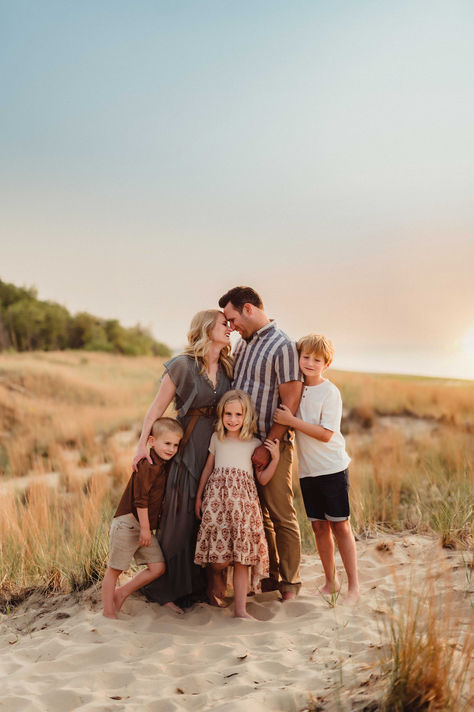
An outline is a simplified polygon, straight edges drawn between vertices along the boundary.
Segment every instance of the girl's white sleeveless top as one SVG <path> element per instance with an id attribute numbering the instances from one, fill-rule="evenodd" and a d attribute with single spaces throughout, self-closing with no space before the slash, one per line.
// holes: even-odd
<path id="1" fill-rule="evenodd" d="M 251 457 L 255 449 L 262 444 L 260 440 L 254 437 L 250 440 L 244 440 L 232 438 L 226 438 L 220 441 L 215 431 L 210 439 L 209 450 L 215 457 L 214 468 L 224 468 L 229 467 L 252 472 L 252 468 Z"/>

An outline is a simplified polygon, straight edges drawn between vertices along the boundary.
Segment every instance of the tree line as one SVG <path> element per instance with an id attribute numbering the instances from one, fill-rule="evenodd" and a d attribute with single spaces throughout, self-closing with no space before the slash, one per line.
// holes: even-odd
<path id="1" fill-rule="evenodd" d="M 18 287 L 0 280 L 0 350 L 12 349 L 16 351 L 80 349 L 91 351 L 101 351 L 131 355 L 145 355 L 170 356 L 172 352 L 167 345 L 155 340 L 149 330 L 138 325 L 126 329 L 117 319 L 103 319 L 83 311 L 72 316 L 65 307 L 55 302 L 38 300 L 36 288 Z"/>

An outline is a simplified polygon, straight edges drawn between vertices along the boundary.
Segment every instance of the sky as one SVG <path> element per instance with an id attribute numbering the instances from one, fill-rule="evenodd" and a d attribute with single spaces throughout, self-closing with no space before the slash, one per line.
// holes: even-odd
<path id="1" fill-rule="evenodd" d="M 38 288 L 39 297 L 63 303 L 72 313 L 83 310 L 130 325 L 140 322 L 173 348 L 181 349 L 193 313 L 216 305 L 220 295 L 237 284 L 252 285 L 262 296 L 267 314 L 295 339 L 311 330 L 328 334 L 336 344 L 335 366 L 348 369 L 474 378 L 474 194 L 473 3 L 468 0 L 249 1 L 83 0 L 79 3 L 48 0 L 0 0 L 0 279 Z"/>

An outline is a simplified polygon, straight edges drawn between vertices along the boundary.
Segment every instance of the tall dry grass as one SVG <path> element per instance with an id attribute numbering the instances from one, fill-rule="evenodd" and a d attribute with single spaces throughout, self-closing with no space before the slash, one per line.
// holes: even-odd
<path id="1" fill-rule="evenodd" d="M 454 597 L 442 593 L 439 583 L 441 574 L 437 570 L 436 574 L 429 572 L 421 591 L 416 592 L 416 586 L 410 585 L 399 592 L 397 603 L 388 619 L 388 654 L 381 660 L 383 672 L 388 676 L 388 685 L 380 707 L 383 712 L 458 712 L 472 709 L 474 698 L 472 694 L 470 674 L 474 650 L 474 628 L 468 624 L 462 624 Z"/>
<path id="2" fill-rule="evenodd" d="M 129 427 L 137 430 L 156 389 L 162 368 L 160 359 L 63 352 L 59 353 L 0 355 L 0 467 L 3 471 L 3 479 L 29 475 L 31 484 L 26 498 L 7 493 L 1 515 L 0 595 L 8 600 L 35 586 L 50 590 L 71 590 L 95 579 L 104 566 L 107 543 L 106 523 L 129 474 L 135 439 L 127 446 L 113 434 Z M 337 372 L 332 376 L 343 392 L 343 399 L 349 411 L 359 408 L 354 417 L 346 418 L 347 444 L 350 455 L 352 525 L 359 536 L 382 529 L 438 532 L 445 546 L 466 547 L 472 542 L 472 476 L 473 440 L 469 423 L 474 389 L 471 384 L 351 374 Z M 313 533 L 304 512 L 295 470 L 296 505 L 302 534 L 304 552 L 315 551 Z M 398 425 L 384 426 L 380 413 L 405 413 Z M 55 491 L 39 485 L 41 475 L 53 472 L 57 478 Z"/>
<path id="3" fill-rule="evenodd" d="M 0 359 L 0 474 L 13 477 L 25 476 L 31 469 L 40 472 L 58 470 L 63 464 L 59 450 L 64 447 L 78 450 L 83 464 L 99 456 L 104 447 L 104 437 L 118 429 L 139 423 L 158 386 L 162 360 L 150 357 L 130 358 L 97 353 L 70 352 L 48 353 L 1 354 Z"/>
<path id="4" fill-rule="evenodd" d="M 22 500 L 13 494 L 4 496 L 0 516 L 0 568 L 2 575 L 0 586 L 0 606 L 4 609 L 21 598 L 32 589 L 40 589 L 46 592 L 68 592 L 85 588 L 100 579 L 106 566 L 107 554 L 107 532 L 113 509 L 107 479 L 98 475 L 91 478 L 88 484 L 75 492 L 63 494 L 44 484 L 32 483 Z"/>
<path id="5" fill-rule="evenodd" d="M 352 435 L 347 438 L 349 450 L 353 459 L 350 467 L 352 518 L 355 529 L 361 533 L 383 528 L 398 530 L 409 529 L 421 531 L 435 531 L 441 536 L 443 545 L 454 547 L 472 544 L 473 532 L 472 527 L 474 507 L 473 488 L 473 439 L 470 434 L 440 426 L 436 431 L 413 440 L 396 430 L 376 427 L 369 439 Z"/>
<path id="6" fill-rule="evenodd" d="M 91 353 L 61 352 L 60 353 L 4 354 L 0 355 L 0 470 L 3 493 L 0 515 L 0 602 L 4 607 L 21 598 L 31 589 L 38 588 L 48 591 L 70 591 L 87 586 L 101 576 L 107 560 L 109 522 L 125 480 L 130 476 L 130 467 L 134 446 L 120 446 L 113 433 L 131 428 L 138 431 L 143 415 L 157 388 L 163 360 L 152 358 L 130 358 Z M 15 494 L 14 488 L 7 487 L 18 477 L 27 478 L 29 483 L 25 494 Z M 44 482 L 52 473 L 54 488 Z"/>

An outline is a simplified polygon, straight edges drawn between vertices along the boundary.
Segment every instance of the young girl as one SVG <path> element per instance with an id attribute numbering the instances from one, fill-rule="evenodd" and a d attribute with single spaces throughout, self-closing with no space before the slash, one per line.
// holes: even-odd
<path id="1" fill-rule="evenodd" d="M 196 543 L 195 563 L 203 565 L 210 564 L 217 577 L 231 563 L 234 567 L 233 581 L 234 589 L 234 616 L 242 618 L 251 618 L 246 609 L 246 600 L 248 589 L 248 571 L 251 566 L 251 589 L 258 588 L 260 580 L 268 576 L 268 551 L 251 459 L 252 453 L 261 443 L 254 435 L 256 424 L 255 411 L 248 395 L 242 391 L 232 390 L 224 394 L 219 403 L 217 411 L 217 428 L 211 438 L 208 458 L 202 473 L 196 497 L 195 511 L 197 518 L 202 519 Z M 264 444 L 272 456 L 269 465 L 255 476 L 261 485 L 267 484 L 275 472 L 279 458 L 279 441 L 266 440 Z"/>

